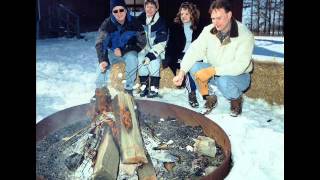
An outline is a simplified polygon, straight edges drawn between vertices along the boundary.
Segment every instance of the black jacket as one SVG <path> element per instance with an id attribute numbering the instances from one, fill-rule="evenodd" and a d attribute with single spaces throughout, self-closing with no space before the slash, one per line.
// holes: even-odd
<path id="1" fill-rule="evenodd" d="M 122 55 L 128 52 L 133 50 L 139 52 L 145 47 L 146 43 L 146 39 L 142 24 L 134 17 L 130 16 L 128 11 L 124 25 L 120 25 L 116 20 L 114 16 L 112 15 L 104 20 L 99 29 L 99 34 L 96 43 L 95 47 L 96 49 L 99 62 L 106 61 L 108 62 L 107 50 L 109 49 L 113 51 L 116 48 L 120 48 Z"/>
<path id="2" fill-rule="evenodd" d="M 178 59 L 183 57 L 183 52 L 186 42 L 186 38 L 184 33 L 183 24 L 182 25 L 175 23 L 173 23 L 169 28 L 169 38 L 166 49 L 166 55 L 165 59 L 166 61 L 164 65 L 163 64 L 164 68 L 169 65 L 172 69 L 172 66 L 177 66 L 176 64 L 178 60 Z M 197 29 L 193 31 L 192 36 L 192 43 L 198 37 L 201 32 L 203 28 L 204 27 L 197 27 Z"/>

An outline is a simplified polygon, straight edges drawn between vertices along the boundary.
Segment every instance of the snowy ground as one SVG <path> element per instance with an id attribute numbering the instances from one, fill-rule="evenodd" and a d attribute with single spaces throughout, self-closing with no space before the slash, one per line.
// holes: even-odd
<path id="1" fill-rule="evenodd" d="M 230 138 L 232 149 L 232 158 L 234 162 L 234 166 L 226 179 L 229 180 L 237 180 L 241 179 L 252 180 L 279 180 L 284 179 L 284 106 L 269 105 L 264 100 L 245 97 L 243 108 L 243 114 L 235 118 L 229 116 L 229 102 L 218 93 L 218 106 L 212 113 L 206 116 L 223 128 Z M 36 76 L 37 80 L 36 89 L 36 123 L 47 116 L 63 109 L 81 104 L 88 103 L 94 92 L 95 86 L 97 59 L 94 45 L 96 32 L 85 33 L 85 39 L 73 39 L 61 38 L 41 40 L 37 40 L 36 49 Z M 283 62 L 283 55 L 284 51 L 283 46 L 284 42 L 283 38 L 256 37 L 256 42 L 254 55 L 254 59 Z M 191 109 L 187 102 L 187 90 L 161 89 L 162 99 L 153 99 L 155 100 L 174 104 Z M 204 103 L 198 94 L 200 105 Z"/>
<path id="2" fill-rule="evenodd" d="M 283 36 L 277 37 L 260 36 L 256 36 L 255 38 L 255 42 L 253 58 L 256 60 L 261 61 L 270 61 L 274 62 L 283 63 L 284 61 L 284 38 Z"/>

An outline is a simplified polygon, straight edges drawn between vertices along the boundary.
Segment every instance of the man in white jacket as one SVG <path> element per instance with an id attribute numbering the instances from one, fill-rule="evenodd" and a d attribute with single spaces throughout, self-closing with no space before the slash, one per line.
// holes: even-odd
<path id="1" fill-rule="evenodd" d="M 173 78 L 174 85 L 180 86 L 187 71 L 189 71 L 196 82 L 200 93 L 206 101 L 205 106 L 206 110 L 204 114 L 210 113 L 217 104 L 217 98 L 214 92 L 209 92 L 209 84 L 215 85 L 220 90 L 224 97 L 230 100 L 231 108 L 231 116 L 238 116 L 242 111 L 242 95 L 244 91 L 248 89 L 251 80 L 250 73 L 253 69 L 253 65 L 251 60 L 254 44 L 254 37 L 250 31 L 242 24 L 234 19 L 232 15 L 230 2 L 226 0 L 215 0 L 210 7 L 212 23 L 205 27 L 199 36 L 190 46 L 181 63 L 181 70 L 178 75 Z M 197 62 L 198 59 L 202 59 L 207 60 L 204 62 Z"/>

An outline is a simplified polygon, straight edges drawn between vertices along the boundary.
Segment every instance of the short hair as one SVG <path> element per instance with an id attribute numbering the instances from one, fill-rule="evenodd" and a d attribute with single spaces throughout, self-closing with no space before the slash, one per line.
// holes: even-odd
<path id="1" fill-rule="evenodd" d="M 219 9 L 223 8 L 225 11 L 225 12 L 229 13 L 227 12 L 231 11 L 231 4 L 229 0 L 216 0 L 212 2 L 209 9 L 209 13 L 211 14 L 214 9 Z"/>
<path id="2" fill-rule="evenodd" d="M 159 9 L 159 4 L 158 0 L 145 0 L 144 2 L 144 6 L 145 6 L 150 3 L 151 4 L 152 4 L 157 8 Z"/>
<path id="3" fill-rule="evenodd" d="M 200 16 L 200 12 L 196 5 L 190 2 L 184 2 L 180 5 L 179 10 L 175 18 L 174 17 L 174 22 L 180 24 L 182 24 L 181 17 L 181 9 L 187 9 L 189 12 L 191 16 L 190 15 L 191 23 L 191 27 L 194 31 L 195 30 L 197 29 L 197 25 L 199 21 Z"/>

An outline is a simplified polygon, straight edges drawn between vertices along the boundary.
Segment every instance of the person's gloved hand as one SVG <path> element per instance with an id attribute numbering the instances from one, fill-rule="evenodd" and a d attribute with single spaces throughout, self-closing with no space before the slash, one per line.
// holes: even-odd
<path id="1" fill-rule="evenodd" d="M 216 72 L 214 67 L 210 67 L 202 69 L 201 70 L 195 73 L 195 78 L 200 80 L 201 81 L 205 82 L 206 81 L 207 81 L 212 77 L 214 76 Z"/>
<path id="2" fill-rule="evenodd" d="M 209 93 L 208 81 L 202 81 L 198 78 L 196 78 L 196 82 L 198 85 L 199 91 L 202 96 L 204 95 L 208 95 Z"/>
<path id="3" fill-rule="evenodd" d="M 144 64 L 146 64 L 144 65 L 151 63 L 149 62 L 156 59 L 156 56 L 152 53 L 150 52 L 146 54 L 145 59 L 143 63 Z"/>

